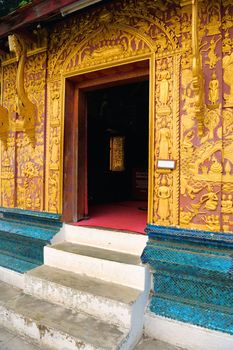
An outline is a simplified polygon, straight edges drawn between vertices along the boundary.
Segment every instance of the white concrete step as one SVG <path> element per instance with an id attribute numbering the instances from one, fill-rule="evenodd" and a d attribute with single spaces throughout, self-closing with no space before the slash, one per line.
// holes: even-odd
<path id="1" fill-rule="evenodd" d="M 118 283 L 130 287 L 142 290 L 146 288 L 149 278 L 149 272 L 147 268 L 141 264 L 140 256 L 114 251 L 107 249 L 68 242 L 64 242 L 44 247 L 44 264 L 50 266 L 76 273 L 85 274 L 88 276 L 102 279 L 109 282 Z"/>
<path id="2" fill-rule="evenodd" d="M 86 350 L 120 350 L 133 349 L 134 344 L 129 344 L 129 330 L 125 328 L 104 322 L 83 312 L 75 312 L 25 294 L 20 290 L 4 283 L 0 282 L 0 325 L 18 333 L 23 336 L 29 336 L 34 342 L 47 349 L 66 350 L 75 350 L 79 349 Z"/>
<path id="3" fill-rule="evenodd" d="M 83 311 L 108 322 L 130 328 L 132 314 L 142 301 L 142 291 L 136 289 L 105 281 L 91 277 L 70 272 L 44 265 L 25 273 L 25 293 L 29 294 L 38 298 L 58 304 L 76 311 Z"/>
<path id="4" fill-rule="evenodd" d="M 139 234 L 100 228 L 86 227 L 76 226 L 67 224 L 63 224 L 63 226 L 59 234 L 62 240 L 84 245 L 100 247 L 104 249 L 108 249 L 112 250 L 140 256 L 145 246 L 148 239 L 146 235 Z M 58 243 L 56 239 L 54 243 Z"/>

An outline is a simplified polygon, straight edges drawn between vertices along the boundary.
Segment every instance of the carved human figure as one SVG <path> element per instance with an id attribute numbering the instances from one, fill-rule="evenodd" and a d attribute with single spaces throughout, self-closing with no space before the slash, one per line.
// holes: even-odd
<path id="1" fill-rule="evenodd" d="M 52 140 L 51 155 L 51 163 L 54 164 L 52 165 L 57 164 L 57 163 L 59 159 L 59 138 L 56 136 L 54 136 Z"/>
<path id="2" fill-rule="evenodd" d="M 229 161 L 227 161 L 224 169 L 227 176 L 228 174 L 228 176 L 231 175 L 231 166 Z"/>
<path id="3" fill-rule="evenodd" d="M 49 180 L 50 180 L 49 185 L 49 201 L 50 209 L 55 212 L 57 212 L 57 197 L 58 195 L 57 186 L 58 188 L 57 177 L 55 173 L 53 174 L 51 174 Z"/>
<path id="4" fill-rule="evenodd" d="M 206 61 L 206 64 L 208 64 L 211 70 L 212 69 L 213 69 L 218 61 L 220 60 L 219 56 L 218 58 L 215 52 L 216 46 L 220 38 L 217 39 L 217 40 L 213 38 L 213 39 L 210 40 L 208 56 L 209 61 Z M 205 51 L 207 50 L 202 50 Z"/>
<path id="5" fill-rule="evenodd" d="M 159 149 L 158 159 L 169 159 L 169 156 L 171 144 L 171 139 L 170 141 L 171 136 L 169 128 L 167 128 L 165 119 L 164 121 L 163 119 L 158 135 Z"/>
<path id="6" fill-rule="evenodd" d="M 161 221 L 164 222 L 166 221 L 168 217 L 170 212 L 169 207 L 169 198 L 171 194 L 170 189 L 167 185 L 166 179 L 164 176 L 161 181 L 161 185 L 158 190 L 158 198 L 159 196 L 158 205 L 158 212 L 157 212 L 159 216 Z"/>
<path id="7" fill-rule="evenodd" d="M 209 102 L 210 100 L 211 104 L 216 105 L 218 101 L 219 97 L 219 80 L 218 82 L 216 74 L 217 73 L 213 72 L 211 79 L 209 83 Z"/>
<path id="8" fill-rule="evenodd" d="M 208 216 L 204 216 L 203 219 L 206 223 L 207 224 L 207 228 L 208 228 L 213 231 L 219 231 L 220 227 L 220 224 L 218 215 L 206 215 Z"/>
<path id="9" fill-rule="evenodd" d="M 225 212 L 225 208 L 226 209 L 228 205 L 227 201 L 227 197 L 225 193 L 224 195 L 223 193 L 221 203 L 222 212 Z"/>
<path id="10" fill-rule="evenodd" d="M 226 205 L 227 209 L 227 212 L 230 213 L 231 213 L 233 208 L 232 195 L 230 195 L 232 194 L 228 195 L 227 202 L 227 207 Z"/>
<path id="11" fill-rule="evenodd" d="M 158 75 L 158 80 L 160 81 L 159 92 L 159 99 L 160 103 L 164 106 L 167 104 L 169 96 L 169 79 L 171 78 L 170 73 L 167 68 L 167 64 L 164 62 L 161 67 L 162 69 L 160 73 Z"/>
<path id="12" fill-rule="evenodd" d="M 215 35 L 220 33 L 220 32 L 219 28 L 221 24 L 219 20 L 219 16 L 215 14 L 211 16 L 209 22 L 206 26 L 208 30 L 208 35 Z"/>
<path id="13" fill-rule="evenodd" d="M 194 136 L 194 132 L 192 130 L 190 131 L 184 136 L 183 143 L 183 148 L 188 155 L 191 155 L 193 150 L 193 145 L 192 140 Z"/>
<path id="14" fill-rule="evenodd" d="M 230 54 L 232 51 L 233 41 L 231 37 L 230 36 L 229 31 L 226 31 L 225 33 L 225 37 L 222 42 L 222 49 L 223 53 Z"/>
<path id="15" fill-rule="evenodd" d="M 52 122 L 54 123 L 59 122 L 59 93 L 56 91 L 55 91 L 52 96 L 53 103 L 52 104 Z"/>
<path id="16" fill-rule="evenodd" d="M 209 210 L 216 210 L 218 203 L 218 197 L 216 193 L 213 190 L 211 186 L 208 186 L 208 193 L 202 195 L 201 199 L 201 203 L 205 203 L 205 208 Z"/>
<path id="17" fill-rule="evenodd" d="M 35 208 L 38 209 L 41 207 L 41 202 L 40 197 L 37 193 L 35 200 Z"/>
<path id="18" fill-rule="evenodd" d="M 32 202 L 31 195 L 28 195 L 26 201 L 26 208 L 31 208 L 32 206 Z"/>
<path id="19" fill-rule="evenodd" d="M 220 162 L 218 160 L 215 155 L 213 155 L 212 160 L 213 162 L 210 168 L 209 174 L 214 174 L 212 175 L 221 174 L 222 172 L 222 166 Z"/>

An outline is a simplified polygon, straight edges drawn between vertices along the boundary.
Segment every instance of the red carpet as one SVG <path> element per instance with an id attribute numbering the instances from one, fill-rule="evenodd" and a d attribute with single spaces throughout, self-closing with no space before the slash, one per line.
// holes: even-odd
<path id="1" fill-rule="evenodd" d="M 134 201 L 130 201 L 126 202 L 114 203 L 107 204 L 103 204 L 89 207 L 89 219 L 80 221 L 73 225 L 82 226 L 90 226 L 107 228 L 127 231 L 131 231 L 143 234 L 145 234 L 144 230 L 146 226 L 147 220 L 147 210 L 140 210 L 140 208 L 145 209 L 147 204 L 146 202 Z"/>

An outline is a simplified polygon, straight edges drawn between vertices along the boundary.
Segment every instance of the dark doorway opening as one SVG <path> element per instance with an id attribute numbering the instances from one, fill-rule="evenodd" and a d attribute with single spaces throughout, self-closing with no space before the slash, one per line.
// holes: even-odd
<path id="1" fill-rule="evenodd" d="M 88 214 L 91 219 L 100 216 L 110 210 L 116 214 L 121 222 L 124 221 L 124 216 L 133 211 L 136 216 L 138 211 L 144 212 L 145 222 L 146 223 L 147 200 L 148 194 L 148 162 L 149 90 L 149 82 L 148 80 L 101 89 L 86 92 L 87 118 L 87 164 Z M 103 220 L 100 220 L 100 226 L 104 225 Z M 114 221 L 111 215 L 111 221 Z M 88 219 L 85 225 L 88 225 Z M 108 221 L 107 216 L 104 217 Z M 98 219 L 96 223 L 98 226 Z"/>
<path id="2" fill-rule="evenodd" d="M 64 162 L 63 185 L 63 221 L 78 225 L 103 227 L 144 233 L 147 219 L 147 190 L 149 127 L 149 60 L 135 62 L 73 76 L 66 79 L 65 84 L 64 133 Z M 138 231 L 132 224 L 138 221 L 140 227 Z M 124 162 L 122 163 L 121 154 L 124 153 Z"/>

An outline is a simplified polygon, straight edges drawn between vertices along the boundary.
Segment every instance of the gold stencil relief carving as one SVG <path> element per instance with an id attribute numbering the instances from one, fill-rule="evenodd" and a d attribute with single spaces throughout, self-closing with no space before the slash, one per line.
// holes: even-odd
<path id="1" fill-rule="evenodd" d="M 3 147 L 2 154 L 1 175 L 1 180 L 2 187 L 1 191 L 2 199 L 2 205 L 6 207 L 14 207 L 14 184 L 15 180 L 14 165 L 14 147 L 12 147 L 12 137 L 11 135 L 8 139 L 8 146 L 5 150 Z"/>
<path id="2" fill-rule="evenodd" d="M 207 35 L 209 36 L 213 35 L 220 34 L 221 19 L 220 16 L 221 9 L 220 6 L 220 2 L 216 1 L 211 1 L 207 7 L 207 26 L 206 24 L 207 31 Z"/>
<path id="3" fill-rule="evenodd" d="M 220 208 L 221 190 L 221 183 L 226 181 L 226 161 L 222 161 L 222 132 L 221 117 L 222 113 L 221 94 L 221 80 L 219 80 L 220 53 L 220 32 L 221 27 L 218 22 L 214 28 L 214 21 L 210 18 L 214 15 L 219 17 L 217 21 L 221 23 L 220 1 L 208 3 L 200 3 L 199 20 L 199 29 L 200 38 L 198 41 L 204 59 L 208 64 L 207 70 L 205 66 L 205 77 L 209 77 L 205 85 L 207 107 L 203 102 L 202 117 L 202 134 L 198 136 L 197 124 L 195 118 L 195 92 L 193 95 L 193 86 L 190 75 L 190 67 L 187 63 L 191 54 L 182 55 L 182 71 L 181 75 L 182 89 L 181 141 L 181 196 L 180 203 L 181 207 L 180 216 L 180 226 L 215 231 L 220 228 L 219 212 Z M 183 11 L 186 17 L 190 10 L 187 6 Z M 182 40 L 186 40 L 187 34 L 182 31 Z M 228 174 L 231 169 L 228 164 L 227 168 Z M 213 36 L 210 38 L 205 38 L 205 36 Z M 215 69 L 212 72 L 208 69 Z"/>
<path id="4" fill-rule="evenodd" d="M 63 170 L 61 163 L 62 163 L 61 154 L 62 145 L 61 144 L 62 140 L 61 135 L 61 130 L 60 126 L 62 125 L 61 112 L 61 99 L 60 86 L 61 82 L 55 76 L 56 80 L 50 80 L 48 86 L 48 108 L 47 129 L 47 133 L 46 137 L 47 141 L 46 158 L 47 159 L 46 166 L 46 172 L 45 197 L 45 206 L 46 210 L 56 213 L 61 211 L 61 204 L 59 205 L 61 202 L 61 195 L 60 191 L 61 179 L 61 175 L 58 171 L 59 169 Z"/>
<path id="5" fill-rule="evenodd" d="M 169 52 L 179 47 L 178 39 L 169 26 L 165 24 L 164 14 L 162 14 L 162 20 L 156 16 L 159 12 L 157 2 L 149 1 L 145 4 L 138 1 L 132 5 L 129 1 L 121 1 L 116 8 L 111 7 L 111 9 L 106 6 L 101 9 L 80 16 L 69 22 L 69 25 L 64 25 L 54 31 L 51 36 L 51 53 L 53 57 L 53 62 L 51 62 L 50 77 L 60 73 L 60 68 L 66 59 L 65 67 L 70 71 L 81 64 L 80 60 L 86 56 L 83 63 L 83 67 L 90 64 L 91 57 L 102 63 L 109 61 L 116 61 L 117 56 L 129 57 L 148 52 L 153 48 L 153 50 L 163 53 L 165 48 Z M 179 22 L 175 25 L 179 27 Z M 102 61 L 99 57 L 102 56 Z"/>
<path id="6" fill-rule="evenodd" d="M 222 46 L 223 58 L 222 62 L 223 74 L 223 92 L 224 106 L 222 115 L 223 119 L 223 174 L 222 197 L 221 206 L 223 225 L 223 230 L 226 232 L 233 231 L 233 212 L 232 208 L 233 188 L 233 112 L 233 108 L 227 108 L 229 107 L 233 107 L 233 81 L 232 77 L 233 67 L 233 56 L 232 52 L 233 48 L 233 39 L 232 35 L 233 21 L 233 12 L 232 1 L 224 0 L 223 3 L 223 16 L 222 20 L 223 36 Z"/>
<path id="7" fill-rule="evenodd" d="M 7 141 L 9 130 L 9 114 L 8 110 L 4 107 L 0 105 L 0 138 L 5 148 L 7 147 Z"/>
<path id="8" fill-rule="evenodd" d="M 229 92 L 224 94 L 225 103 L 225 107 L 233 107 L 233 53 L 230 54 L 232 55 L 228 55 L 224 57 L 223 58 L 223 68 L 224 72 L 223 75 L 224 83 L 228 86 Z"/>
<path id="9" fill-rule="evenodd" d="M 46 199 L 46 209 L 53 212 L 61 212 L 62 206 L 61 200 L 62 176 L 62 154 L 61 149 L 57 150 L 57 143 L 61 144 L 63 130 L 62 101 L 64 91 L 62 91 L 64 76 L 70 76 L 88 72 L 96 69 L 105 68 L 142 59 L 147 59 L 153 54 L 157 55 L 158 60 L 169 55 L 168 67 L 164 67 L 164 71 L 160 77 L 160 83 L 164 85 L 164 89 L 160 96 L 160 106 L 169 107 L 169 113 L 164 114 L 165 108 L 162 114 L 168 119 L 166 123 L 170 123 L 170 135 L 161 135 L 162 143 L 166 144 L 166 138 L 170 137 L 172 145 L 169 149 L 170 156 L 178 160 L 179 146 L 179 68 L 179 43 L 178 39 L 180 35 L 179 6 L 172 5 L 172 11 L 167 15 L 161 10 L 164 5 L 169 8 L 171 4 L 153 0 L 143 1 L 120 1 L 116 4 L 106 5 L 97 9 L 66 20 L 61 26 L 54 29 L 51 34 L 48 58 L 48 103 L 47 140 L 46 158 L 50 160 L 46 167 L 46 187 L 48 195 Z M 170 202 L 171 222 L 178 225 L 179 169 L 179 164 L 177 160 L 177 167 L 174 171 L 169 183 L 171 193 Z M 51 133 L 51 129 L 57 129 L 55 137 L 55 131 Z M 167 94 L 169 98 L 166 104 Z M 168 91 L 166 86 L 168 81 Z M 171 58 L 177 55 L 175 59 Z M 157 144 L 156 149 L 159 152 Z"/>
<path id="10" fill-rule="evenodd" d="M 203 139 L 208 140 L 214 139 L 214 132 L 219 123 L 220 115 L 220 109 L 216 110 L 206 110 L 206 113 L 204 123 L 205 126 L 208 130 L 206 134 L 203 138 Z"/>
<path id="11" fill-rule="evenodd" d="M 227 8 L 223 9 L 225 10 L 224 15 L 222 19 L 222 27 L 224 31 L 224 36 L 222 42 L 222 52 L 225 54 L 230 54 L 232 53 L 233 45 L 233 39 L 231 35 L 230 34 L 231 29 L 232 31 L 233 25 L 233 17 L 231 13 L 230 12 L 232 11 L 232 7 L 229 5 L 232 5 L 232 3 L 228 3 L 226 2 L 222 4 Z"/>
<path id="12" fill-rule="evenodd" d="M 208 185 L 208 192 L 205 194 L 201 196 L 200 205 L 200 206 L 204 204 L 204 208 L 208 210 L 215 211 L 217 207 L 218 203 L 218 197 L 217 195 L 211 186 L 212 185 Z"/>
<path id="13" fill-rule="evenodd" d="M 226 31 L 225 34 L 225 36 L 222 41 L 222 52 L 225 54 L 231 54 L 231 53 L 233 49 L 233 38 L 230 37 L 230 35 L 229 31 Z"/>
<path id="14" fill-rule="evenodd" d="M 8 157 L 3 150 L 2 155 L 3 162 L 2 167 L 2 177 L 6 177 L 4 186 L 9 189 L 8 184 L 6 186 L 7 176 L 13 179 L 11 186 L 12 190 L 11 194 L 12 198 L 8 198 L 4 193 L 4 201 L 14 203 L 11 205 L 21 208 L 43 210 L 43 195 L 44 191 L 43 187 L 44 181 L 44 129 L 45 85 L 45 79 L 46 73 L 45 69 L 46 59 L 46 53 L 41 53 L 32 57 L 30 56 L 25 64 L 25 69 L 24 82 L 29 98 L 34 100 L 37 105 L 37 116 L 34 129 L 35 137 L 33 135 L 33 145 L 31 136 L 22 131 L 16 130 L 10 132 L 7 143 Z M 16 84 L 17 68 L 16 64 L 6 64 L 3 69 L 5 78 L 4 85 L 4 100 L 12 118 L 17 119 L 16 113 L 13 113 L 17 110 L 16 95 Z M 36 196 L 39 197 L 40 207 L 36 201 Z M 10 159 L 10 167 L 7 166 L 8 158 Z M 16 179 L 14 171 L 17 164 Z M 9 167 L 13 173 L 9 176 Z"/>
<path id="15" fill-rule="evenodd" d="M 163 160 L 169 159 L 171 152 L 171 133 L 169 128 L 168 128 L 165 120 L 162 120 L 160 130 L 159 128 L 158 135 L 158 141 L 159 145 L 158 154 L 158 159 L 165 159 Z"/>
<path id="16" fill-rule="evenodd" d="M 58 127 L 60 124 L 60 108 L 59 104 L 60 96 L 59 92 L 55 90 L 51 92 L 52 107 L 51 110 L 51 119 L 50 123 L 51 127 Z"/>
<path id="17" fill-rule="evenodd" d="M 58 204 L 59 206 L 58 199 L 59 179 L 59 175 L 58 172 L 52 171 L 50 171 L 49 182 L 49 203 L 48 203 L 50 211 L 55 213 L 58 212 Z"/>
<path id="18" fill-rule="evenodd" d="M 201 50 L 204 51 L 202 52 L 208 51 L 208 55 L 207 53 L 208 58 L 205 62 L 205 64 L 209 65 L 210 70 L 211 69 L 215 68 L 215 67 L 217 63 L 220 59 L 221 58 L 217 56 L 216 51 L 216 47 L 218 43 L 221 39 L 221 37 L 215 38 L 217 37 L 213 37 L 210 41 L 208 49 L 206 48 Z"/>
<path id="19" fill-rule="evenodd" d="M 221 212 L 225 214 L 226 213 L 228 214 L 232 214 L 233 212 L 233 201 L 232 197 L 233 197 L 230 193 L 230 195 L 223 194 L 222 196 L 221 205 Z"/>
<path id="20" fill-rule="evenodd" d="M 195 99 L 195 114 L 198 124 L 198 135 L 201 137 L 203 134 L 203 112 L 204 104 L 203 106 L 204 100 L 204 86 L 202 66 L 199 43 L 199 33 L 198 10 L 198 0 L 193 0 L 192 5 L 192 61 L 193 83 L 193 88 Z"/>
<path id="21" fill-rule="evenodd" d="M 170 208 L 169 203 L 169 199 L 171 196 L 171 189 L 168 185 L 167 183 L 167 179 L 165 175 L 163 175 L 161 181 L 160 186 L 159 186 L 157 195 L 158 197 L 158 204 L 157 213 L 159 218 L 157 222 L 159 224 L 160 224 L 164 225 L 169 224 Z"/>
<path id="22" fill-rule="evenodd" d="M 159 94 L 158 99 L 157 114 L 160 115 L 164 116 L 169 115 L 170 111 L 171 111 L 168 103 L 169 99 L 170 85 L 169 87 L 171 76 L 167 66 L 166 61 L 164 61 L 161 66 L 161 71 L 158 73 L 157 80 L 159 83 L 158 88 Z"/>
<path id="23" fill-rule="evenodd" d="M 214 108 L 212 109 L 218 108 L 219 104 L 218 105 L 219 95 L 219 82 L 216 75 L 216 72 L 213 72 L 211 78 L 210 82 L 209 83 L 209 92 L 208 97 L 211 104 L 211 105 L 208 106 L 208 108 Z"/>
<path id="24" fill-rule="evenodd" d="M 51 129 L 52 133 L 51 139 L 52 141 L 51 140 L 50 161 L 50 169 L 57 170 L 59 169 L 59 162 L 60 158 L 59 154 L 60 150 L 60 143 L 58 130 L 55 128 L 56 129 Z"/>
<path id="25" fill-rule="evenodd" d="M 205 228 L 208 230 L 216 232 L 220 231 L 220 222 L 219 215 L 205 215 L 207 216 L 203 216 L 202 219 L 205 222 L 206 226 Z"/>
<path id="26" fill-rule="evenodd" d="M 166 175 L 167 171 L 162 169 L 156 169 L 155 183 L 156 195 L 154 205 L 154 222 L 162 225 L 171 224 L 178 224 L 179 202 L 179 73 L 180 57 L 170 57 L 156 61 L 156 102 L 155 106 L 156 126 L 155 125 L 156 133 L 156 159 L 173 159 L 177 161 L 175 170 Z M 162 214 L 162 208 L 164 204 L 166 211 Z"/>
<path id="27" fill-rule="evenodd" d="M 15 203 L 15 198 L 14 194 L 15 188 L 15 137 L 13 133 L 7 131 L 9 124 L 9 119 L 8 118 L 15 109 L 16 105 L 16 98 L 15 100 L 16 92 L 15 82 L 16 80 L 16 65 L 12 65 L 3 67 L 3 71 L 4 81 L 2 88 L 2 92 L 4 97 L 4 105 L 8 112 L 8 117 L 5 110 L 5 116 L 3 122 L 5 124 L 5 128 L 3 124 L 3 142 L 4 146 L 1 149 L 1 202 L 2 206 L 7 207 L 14 207 Z"/>

